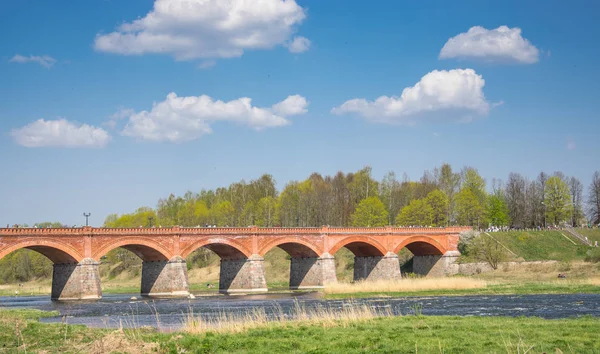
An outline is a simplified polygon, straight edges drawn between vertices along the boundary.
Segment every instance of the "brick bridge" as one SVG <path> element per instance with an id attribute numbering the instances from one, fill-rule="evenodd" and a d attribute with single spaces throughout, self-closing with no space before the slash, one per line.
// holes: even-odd
<path id="1" fill-rule="evenodd" d="M 441 276 L 448 274 L 450 264 L 454 263 L 459 254 L 457 248 L 459 233 L 471 229 L 466 227 L 432 228 L 403 228 L 389 227 L 367 228 L 342 228 L 325 226 L 320 228 L 185 228 L 181 227 L 159 228 L 0 228 L 0 259 L 17 249 L 26 248 L 42 253 L 54 263 L 52 285 L 52 300 L 97 299 L 101 297 L 101 287 L 98 266 L 101 258 L 115 248 L 122 247 L 133 252 L 142 259 L 141 294 L 145 296 L 188 296 L 188 280 L 185 258 L 200 247 L 208 248 L 220 257 L 220 292 L 238 292 L 267 291 L 264 271 L 264 255 L 274 247 L 279 247 L 288 253 L 291 258 L 290 275 L 290 289 L 317 288 L 336 281 L 334 256 L 340 248 L 345 247 L 355 254 L 354 271 L 354 280 L 397 279 L 401 277 L 397 253 L 406 246 L 413 254 L 413 271 L 420 274 Z"/>

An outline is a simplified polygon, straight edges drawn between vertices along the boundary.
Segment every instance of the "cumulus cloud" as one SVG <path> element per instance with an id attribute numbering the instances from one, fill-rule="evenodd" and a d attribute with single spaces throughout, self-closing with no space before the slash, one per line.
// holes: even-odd
<path id="1" fill-rule="evenodd" d="M 306 16 L 304 9 L 297 4 L 295 0 L 227 0 L 156 0 L 152 10 L 143 17 L 132 22 L 123 24 L 114 32 L 96 35 L 95 50 L 125 55 L 160 54 L 167 54 L 181 60 L 240 57 L 247 49 L 267 49 L 279 45 L 286 44 Z M 307 40 L 296 39 L 292 42 L 294 50 L 307 49 Z"/>
<path id="2" fill-rule="evenodd" d="M 74 148 L 78 147 L 93 148 L 104 147 L 111 139 L 109 134 L 103 129 L 85 124 L 76 124 L 65 119 L 53 120 L 48 120 L 40 119 L 21 128 L 12 130 L 11 134 L 17 144 L 27 147 L 61 147 Z"/>
<path id="3" fill-rule="evenodd" d="M 420 81 L 413 86 L 405 88 L 400 96 L 382 96 L 373 101 L 368 101 L 362 98 L 358 98 L 347 101 L 341 105 L 332 109 L 332 113 L 340 115 L 350 113 L 358 114 L 374 122 L 396 124 L 414 124 L 420 119 L 434 115 L 444 118 L 450 119 L 457 116 L 464 120 L 470 120 L 479 115 L 486 115 L 490 108 L 490 104 L 486 99 L 483 92 L 485 80 L 472 69 L 455 69 L 450 71 L 440 70 L 435 70 L 422 77 Z"/>
<path id="4" fill-rule="evenodd" d="M 501 26 L 491 31 L 479 26 L 473 26 L 465 33 L 461 33 L 446 42 L 439 55 L 440 59 L 454 58 L 465 59 L 475 59 L 493 62 L 514 62 L 528 64 L 536 63 L 539 59 L 539 50 L 526 39 L 522 37 L 520 28 L 510 28 L 506 26 Z"/>
<path id="5" fill-rule="evenodd" d="M 226 102 L 215 100 L 205 95 L 197 96 L 179 97 L 174 93 L 169 93 L 164 101 L 154 104 L 151 110 L 132 114 L 122 132 L 123 135 L 151 141 L 183 142 L 197 139 L 203 135 L 212 133 L 211 124 L 220 121 L 232 122 L 248 126 L 256 130 L 284 126 L 291 122 L 286 117 L 305 113 L 308 102 L 304 97 L 297 95 L 290 96 L 269 108 L 262 108 L 253 106 L 250 98 L 245 97 Z"/>
<path id="6" fill-rule="evenodd" d="M 9 62 L 22 64 L 29 63 L 36 63 L 43 66 L 48 69 L 52 67 L 56 63 L 56 59 L 53 58 L 47 55 L 37 56 L 31 55 L 27 57 L 19 54 L 17 54 L 9 60 Z"/>
<path id="7" fill-rule="evenodd" d="M 113 114 L 108 117 L 108 121 L 107 121 L 102 124 L 111 128 L 115 128 L 119 120 L 122 120 L 129 117 L 135 113 L 134 109 L 121 107 Z"/>
<path id="8" fill-rule="evenodd" d="M 306 38 L 301 36 L 297 36 L 290 42 L 286 44 L 286 46 L 290 52 L 295 53 L 301 53 L 306 51 L 310 48 L 311 42 L 310 40 Z"/>

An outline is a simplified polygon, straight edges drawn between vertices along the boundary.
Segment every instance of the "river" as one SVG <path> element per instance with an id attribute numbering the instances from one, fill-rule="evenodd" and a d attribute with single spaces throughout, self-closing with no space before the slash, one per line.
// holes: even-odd
<path id="1" fill-rule="evenodd" d="M 258 308 L 263 308 L 268 314 L 281 311 L 287 314 L 293 313 L 294 306 L 301 305 L 308 309 L 320 306 L 333 309 L 340 309 L 349 304 L 351 300 L 323 300 L 318 292 L 312 293 L 244 295 L 228 296 L 217 295 L 207 296 L 200 296 L 195 299 L 145 299 L 131 300 L 132 295 L 105 295 L 100 301 L 62 302 L 53 302 L 46 296 L 0 297 L 0 308 L 25 308 L 59 312 L 61 316 L 42 318 L 42 322 L 65 322 L 71 324 L 82 324 L 93 327 L 108 328 L 151 326 L 157 327 L 164 331 L 176 330 L 182 326 L 189 314 L 199 315 L 205 318 L 210 318 L 225 313 L 242 313 Z M 447 296 L 356 299 L 351 302 L 390 310 L 397 315 L 414 313 L 415 309 L 420 310 L 423 315 L 480 316 L 535 316 L 550 319 L 589 315 L 600 317 L 600 294 L 547 294 L 543 295 Z"/>

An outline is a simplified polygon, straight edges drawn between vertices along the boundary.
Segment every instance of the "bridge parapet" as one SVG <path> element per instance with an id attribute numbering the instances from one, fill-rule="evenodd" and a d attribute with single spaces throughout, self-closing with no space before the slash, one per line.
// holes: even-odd
<path id="1" fill-rule="evenodd" d="M 335 227 L 328 226 L 318 227 L 272 227 L 268 228 L 250 227 L 175 227 L 107 228 L 82 227 L 74 228 L 0 228 L 0 236 L 53 235 L 147 235 L 279 235 L 302 234 L 310 235 L 323 234 L 392 234 L 396 235 L 411 234 L 448 234 L 464 232 L 473 229 L 469 227 L 458 226 L 450 227 L 429 227 L 425 228 L 401 227 Z"/>

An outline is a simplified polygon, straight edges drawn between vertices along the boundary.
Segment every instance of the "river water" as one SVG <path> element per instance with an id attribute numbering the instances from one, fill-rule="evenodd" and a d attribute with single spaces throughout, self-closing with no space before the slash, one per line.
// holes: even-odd
<path id="1" fill-rule="evenodd" d="M 292 314 L 298 305 L 310 309 L 320 307 L 330 308 L 334 310 L 353 304 L 365 304 L 381 310 L 389 310 L 397 315 L 414 313 L 415 309 L 425 315 L 480 316 L 534 316 L 551 319 L 589 315 L 600 317 L 600 294 L 577 294 L 466 296 L 409 297 L 399 298 L 375 298 L 351 300 L 327 300 L 320 298 L 320 293 L 242 295 L 230 296 L 217 295 L 200 296 L 195 299 L 147 299 L 131 300 L 132 295 L 105 295 L 100 301 L 64 302 L 53 302 L 46 296 L 16 297 L 0 297 L 0 308 L 22 308 L 58 311 L 60 316 L 41 319 L 42 322 L 65 322 L 71 324 L 82 324 L 93 327 L 110 328 L 151 326 L 166 331 L 175 330 L 181 327 L 190 314 L 207 318 L 227 313 L 244 313 L 261 307 L 268 314 L 283 312 L 287 315 Z"/>

